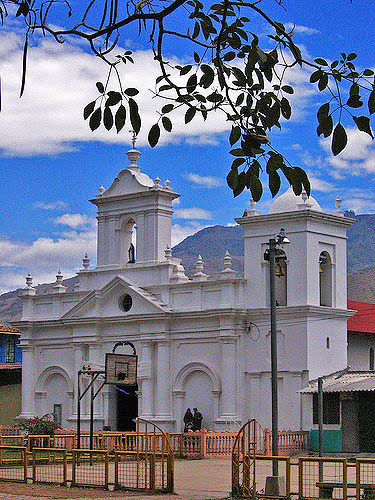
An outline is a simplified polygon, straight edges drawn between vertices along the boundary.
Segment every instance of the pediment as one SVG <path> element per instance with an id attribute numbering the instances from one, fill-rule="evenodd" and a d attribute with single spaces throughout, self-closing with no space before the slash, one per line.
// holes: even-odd
<path id="1" fill-rule="evenodd" d="M 66 319 L 98 317 L 102 318 L 111 317 L 130 317 L 168 313 L 172 310 L 164 304 L 162 304 L 159 299 L 144 289 L 124 278 L 123 276 L 118 275 L 99 290 L 94 290 L 90 292 L 82 299 L 69 311 L 62 317 Z M 126 310 L 128 303 L 131 303 L 130 309 Z M 124 300 L 126 305 L 124 309 Z"/>
<path id="2" fill-rule="evenodd" d="M 109 197 L 118 196 L 145 191 L 154 186 L 154 183 L 148 175 L 139 171 L 139 168 L 135 167 L 131 168 L 128 167 L 120 172 L 116 177 L 113 182 L 111 186 L 102 194 L 101 198 L 104 199 Z"/>

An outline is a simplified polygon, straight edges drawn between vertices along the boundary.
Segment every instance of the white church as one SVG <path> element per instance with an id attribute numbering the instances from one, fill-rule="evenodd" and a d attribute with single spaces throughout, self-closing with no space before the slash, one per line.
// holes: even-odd
<path id="1" fill-rule="evenodd" d="M 179 259 L 173 257 L 171 249 L 172 202 L 179 196 L 171 187 L 169 181 L 153 180 L 138 167 L 140 152 L 134 149 L 127 153 L 130 165 L 121 171 L 106 191 L 103 187 L 91 202 L 97 206 L 97 266 L 91 269 L 87 255 L 83 260 L 83 268 L 78 272 L 79 284 L 69 293 L 62 283 L 62 274 L 58 274 L 52 293 L 38 295 L 29 275 L 23 295 L 23 316 L 16 325 L 22 330 L 21 345 L 23 352 L 22 418 L 59 412 L 62 426 L 75 429 L 77 422 L 77 374 L 82 368 L 103 369 L 106 356 L 120 340 L 133 342 L 138 356 L 138 387 L 123 390 L 107 383 L 95 400 L 94 417 L 95 429 L 130 430 L 136 416 L 154 421 L 166 431 L 182 431 L 185 409 L 197 407 L 203 416 L 203 427 L 219 430 L 236 428 L 251 418 L 256 418 L 263 427 L 271 427 L 269 264 L 263 257 L 269 240 L 284 227 L 290 242 L 281 249 L 277 263 L 279 429 L 312 429 L 312 411 L 302 410 L 300 390 L 308 385 L 309 380 L 347 367 L 347 320 L 351 313 L 347 310 L 346 261 L 346 231 L 354 221 L 344 216 L 338 205 L 332 213 L 324 213 L 316 200 L 303 194 L 297 198 L 291 189 L 273 201 L 268 214 L 260 214 L 254 206 L 235 221 L 244 228 L 244 276 L 240 278 L 231 267 L 230 254 L 223 255 L 223 268 L 218 278 L 212 279 L 205 274 L 202 259 L 197 257 L 196 273 L 188 277 Z M 81 416 L 83 430 L 88 428 L 90 406 L 88 398 L 83 400 Z M 117 353 L 128 353 L 127 347 L 122 347 Z"/>

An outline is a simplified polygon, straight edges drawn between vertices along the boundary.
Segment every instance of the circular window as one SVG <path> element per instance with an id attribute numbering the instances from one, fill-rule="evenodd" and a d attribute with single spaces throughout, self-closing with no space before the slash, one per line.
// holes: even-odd
<path id="1" fill-rule="evenodd" d="M 119 306 L 122 311 L 127 312 L 131 309 L 132 305 L 132 297 L 128 294 L 124 294 L 126 295 L 121 296 L 119 300 Z"/>

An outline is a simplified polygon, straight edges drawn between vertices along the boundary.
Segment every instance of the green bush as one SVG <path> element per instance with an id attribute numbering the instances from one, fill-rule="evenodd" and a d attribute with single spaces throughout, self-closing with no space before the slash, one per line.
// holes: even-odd
<path id="1" fill-rule="evenodd" d="M 18 425 L 22 430 L 26 432 L 27 435 L 48 435 L 53 436 L 56 429 L 61 428 L 54 422 L 52 414 L 47 414 L 39 418 L 36 416 L 23 422 Z"/>

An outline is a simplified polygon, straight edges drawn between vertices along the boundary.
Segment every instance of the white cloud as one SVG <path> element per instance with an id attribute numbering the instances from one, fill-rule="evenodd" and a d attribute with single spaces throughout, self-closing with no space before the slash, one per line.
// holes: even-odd
<path id="1" fill-rule="evenodd" d="M 172 247 L 176 246 L 179 243 L 189 236 L 190 236 L 203 229 L 209 226 L 205 225 L 201 225 L 196 222 L 192 222 L 186 225 L 174 224 L 172 226 L 172 234 L 171 243 Z"/>
<path id="2" fill-rule="evenodd" d="M 174 216 L 177 218 L 183 219 L 208 220 L 212 219 L 212 213 L 204 209 L 196 207 L 192 207 L 192 208 L 183 209 L 179 209 L 174 212 Z"/>
<path id="3" fill-rule="evenodd" d="M 44 203 L 44 202 L 37 201 L 39 202 L 34 203 L 34 207 L 37 208 L 45 210 L 64 210 L 68 207 L 67 203 L 60 200 L 55 201 L 57 202 Z"/>
<path id="4" fill-rule="evenodd" d="M 95 218 L 91 218 L 84 214 L 65 214 L 61 216 L 54 219 L 54 224 L 60 224 L 65 225 L 73 229 L 78 229 L 90 225 L 94 227 L 96 226 Z"/>
<path id="5" fill-rule="evenodd" d="M 319 178 L 315 176 L 311 173 L 308 173 L 308 177 L 310 181 L 312 191 L 318 191 L 327 193 L 331 192 L 335 188 L 334 184 L 328 181 Z"/>
<path id="6" fill-rule="evenodd" d="M 319 33 L 318 29 L 308 27 L 301 25 L 296 25 L 292 23 L 285 23 L 285 27 L 287 31 L 292 31 L 292 29 L 294 33 L 296 33 L 304 35 L 310 35 Z"/>
<path id="7" fill-rule="evenodd" d="M 224 185 L 224 181 L 221 178 L 212 176 L 202 176 L 198 174 L 190 173 L 188 174 L 187 174 L 186 178 L 193 183 L 200 186 L 201 187 L 209 188 L 220 187 Z"/>
<path id="8" fill-rule="evenodd" d="M 80 142 L 97 141 L 112 143 L 130 143 L 131 137 L 126 126 L 119 135 L 112 131 L 108 132 L 101 127 L 92 133 L 82 116 L 82 111 L 85 105 L 97 96 L 94 82 L 105 80 L 108 67 L 96 57 L 83 51 L 79 44 L 64 43 L 60 45 L 51 40 L 38 39 L 39 43 L 29 48 L 26 88 L 23 97 L 19 99 L 20 84 L 22 69 L 22 38 L 14 33 L 3 31 L 0 35 L 0 61 L 4 77 L 2 81 L 2 133 L 0 137 L 0 147 L 6 155 L 28 156 L 39 154 L 53 154 L 72 151 Z M 154 98 L 155 79 L 159 73 L 159 69 L 151 51 L 134 51 L 135 65 L 129 64 L 121 68 L 124 87 L 136 87 L 141 91 L 137 98 L 143 122 L 142 129 L 137 142 L 138 146 L 146 144 L 148 131 L 158 118 L 157 112 L 164 101 Z M 230 126 L 221 112 L 211 113 L 205 122 L 200 115 L 190 123 L 185 125 L 183 108 L 170 113 L 173 124 L 173 133 L 161 132 L 160 145 L 182 141 L 195 144 L 219 144 L 218 134 L 229 130 Z M 308 98 L 313 92 L 307 83 L 309 73 L 303 69 L 291 68 L 285 76 L 285 82 L 294 85 L 296 92 L 290 99 L 294 107 L 292 120 L 300 119 L 302 112 L 308 105 Z M 171 64 L 179 62 L 176 58 L 170 57 Z"/>

